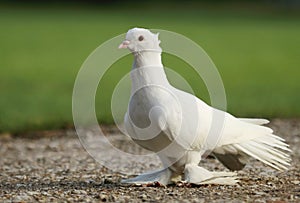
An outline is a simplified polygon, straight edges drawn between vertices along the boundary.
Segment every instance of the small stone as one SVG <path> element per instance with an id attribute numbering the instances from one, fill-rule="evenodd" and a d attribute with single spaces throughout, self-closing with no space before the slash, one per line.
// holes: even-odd
<path id="1" fill-rule="evenodd" d="M 26 194 L 21 194 L 13 197 L 13 202 L 28 202 L 32 200 L 32 198 Z"/>
<path id="2" fill-rule="evenodd" d="M 145 194 L 143 194 L 139 197 L 143 200 L 147 200 L 147 195 Z"/>
<path id="3" fill-rule="evenodd" d="M 27 194 L 30 195 L 39 195 L 41 193 L 34 191 L 28 191 Z"/>
<path id="4" fill-rule="evenodd" d="M 100 200 L 104 202 L 108 201 L 108 196 L 105 194 L 100 194 Z"/>
<path id="5" fill-rule="evenodd" d="M 263 192 L 260 192 L 258 191 L 254 193 L 257 195 L 265 195 L 267 193 Z"/>
<path id="6" fill-rule="evenodd" d="M 80 194 L 85 195 L 88 193 L 86 191 L 82 190 L 75 190 L 71 192 L 74 194 Z"/>
<path id="7" fill-rule="evenodd" d="M 44 191 L 40 193 L 45 196 L 49 196 L 50 195 L 46 192 Z"/>

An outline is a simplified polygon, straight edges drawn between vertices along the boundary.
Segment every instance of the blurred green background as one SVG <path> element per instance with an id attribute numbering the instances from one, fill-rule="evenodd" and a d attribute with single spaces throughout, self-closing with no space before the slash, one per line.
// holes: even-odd
<path id="1" fill-rule="evenodd" d="M 224 1 L 198 3 L 194 1 L 182 3 L 178 1 L 142 3 L 138 1 L 132 1 L 128 3 L 113 1 L 92 2 L 72 4 L 68 3 L 37 4 L 33 1 L 28 5 L 14 0 L 12 4 L 4 1 L 0 3 L 0 94 L 0 132 L 10 132 L 14 133 L 35 130 L 54 129 L 72 126 L 72 90 L 76 75 L 84 61 L 92 51 L 105 41 L 117 35 L 124 33 L 132 27 L 142 27 L 168 30 L 182 34 L 196 42 L 205 50 L 215 63 L 223 79 L 227 95 L 228 111 L 234 115 L 244 117 L 300 117 L 300 112 L 300 66 L 300 20 L 298 3 L 290 4 L 262 3 L 255 3 L 232 1 L 228 4 Z M 115 86 L 122 76 L 131 70 L 132 56 L 126 56 L 112 66 L 99 83 L 105 87 L 105 92 L 98 95 L 96 99 L 98 118 L 101 123 L 108 124 L 113 123 L 110 110 L 110 99 Z M 186 63 L 171 55 L 163 54 L 164 64 L 176 71 L 186 79 L 193 88 L 197 96 L 209 103 L 209 96 L 205 86 L 201 80 Z"/>

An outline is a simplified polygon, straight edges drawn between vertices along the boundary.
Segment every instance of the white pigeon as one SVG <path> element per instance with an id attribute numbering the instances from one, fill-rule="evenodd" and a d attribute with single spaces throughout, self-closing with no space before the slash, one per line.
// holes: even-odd
<path id="1" fill-rule="evenodd" d="M 210 106 L 193 95 L 175 88 L 168 82 L 161 59 L 161 49 L 158 34 L 153 34 L 149 30 L 141 28 L 133 28 L 128 31 L 125 39 L 118 48 L 127 48 L 134 54 L 134 61 L 131 73 L 132 87 L 130 100 L 124 122 L 126 131 L 135 142 L 144 148 L 157 153 L 163 164 L 163 169 L 140 175 L 134 178 L 123 180 L 122 183 L 145 184 L 156 182 L 165 185 L 178 180 L 189 183 L 200 184 L 234 184 L 238 181 L 236 172 L 218 172 L 208 171 L 199 165 L 201 158 L 211 153 L 231 171 L 242 170 L 250 156 L 278 170 L 286 170 L 291 160 L 289 156 L 285 151 L 291 151 L 283 139 L 273 134 L 272 129 L 261 125 L 268 123 L 266 119 L 247 119 L 237 118 L 227 113 Z M 221 130 L 215 134 L 210 133 L 211 128 L 215 127 L 214 122 L 223 121 Z"/>

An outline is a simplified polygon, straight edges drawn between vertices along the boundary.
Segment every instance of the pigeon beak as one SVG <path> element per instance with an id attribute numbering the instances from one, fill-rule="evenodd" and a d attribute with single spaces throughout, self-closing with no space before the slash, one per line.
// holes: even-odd
<path id="1" fill-rule="evenodd" d="M 127 48 L 130 43 L 130 41 L 126 40 L 124 40 L 119 46 L 118 48 L 120 49 L 124 49 Z"/>

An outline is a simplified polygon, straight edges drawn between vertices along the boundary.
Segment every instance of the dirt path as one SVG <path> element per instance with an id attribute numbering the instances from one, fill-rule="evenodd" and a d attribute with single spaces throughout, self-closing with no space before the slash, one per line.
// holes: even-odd
<path id="1" fill-rule="evenodd" d="M 281 173 L 273 170 L 257 161 L 253 160 L 247 165 L 245 169 L 239 172 L 241 179 L 240 183 L 234 186 L 205 185 L 201 186 L 186 186 L 172 185 L 165 188 L 161 187 L 124 186 L 119 183 L 120 179 L 126 176 L 112 172 L 99 164 L 84 150 L 74 132 L 67 132 L 63 135 L 57 136 L 43 136 L 39 139 L 4 136 L 0 136 L 0 202 L 35 202 L 64 201 L 73 202 L 77 201 L 94 202 L 104 201 L 111 202 L 138 202 L 142 201 L 197 202 L 237 202 L 247 201 L 268 202 L 300 202 L 300 120 L 285 119 L 275 119 L 270 126 L 290 144 L 293 151 L 292 157 L 293 161 L 289 171 Z M 203 162 L 206 168 L 217 170 L 226 170 L 217 160 L 210 158 Z M 153 167 L 156 163 L 152 164 L 144 163 L 143 170 Z M 121 146 L 130 148 L 125 139 Z M 116 136 L 113 130 L 109 137 Z M 133 170 L 140 166 L 131 166 Z"/>

